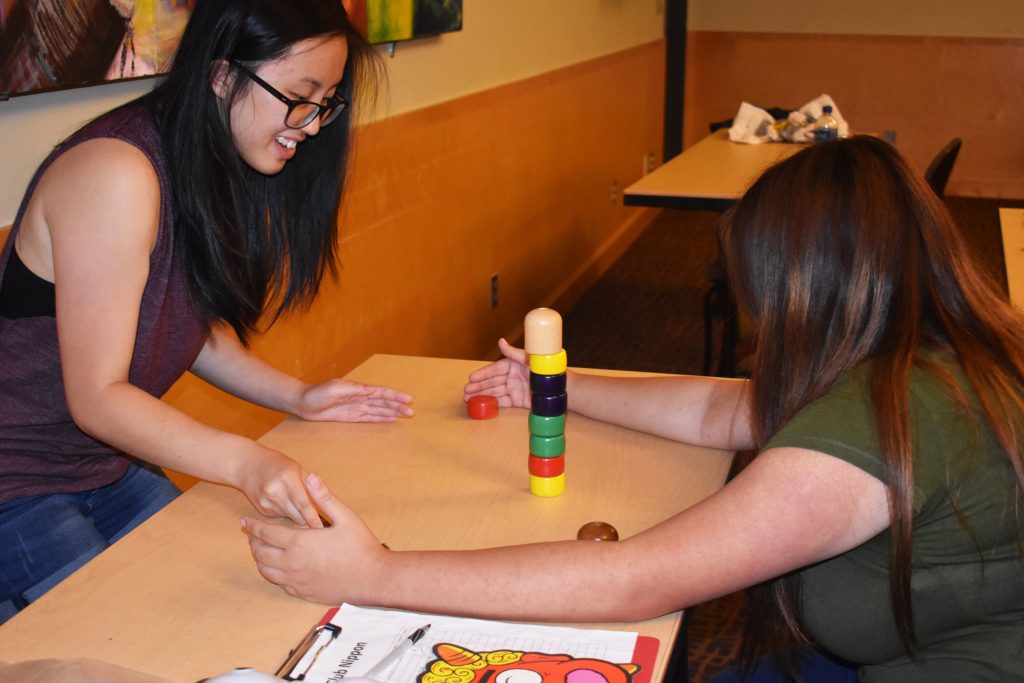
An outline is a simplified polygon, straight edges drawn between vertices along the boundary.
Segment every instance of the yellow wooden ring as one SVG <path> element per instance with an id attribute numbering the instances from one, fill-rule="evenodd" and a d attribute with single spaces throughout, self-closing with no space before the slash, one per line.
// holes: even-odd
<path id="1" fill-rule="evenodd" d="M 530 490 L 533 495 L 541 497 L 555 497 L 561 495 L 565 489 L 565 474 L 563 473 L 553 477 L 539 477 L 534 475 L 530 475 Z"/>
<path id="2" fill-rule="evenodd" d="M 563 347 L 557 354 L 541 355 L 531 354 L 529 357 L 530 370 L 534 373 L 542 375 L 557 375 L 565 372 L 567 367 L 567 354 Z"/>

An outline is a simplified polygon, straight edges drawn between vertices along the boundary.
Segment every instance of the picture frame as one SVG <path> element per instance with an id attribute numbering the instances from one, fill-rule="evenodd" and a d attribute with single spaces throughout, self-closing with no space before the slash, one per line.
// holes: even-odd
<path id="1" fill-rule="evenodd" d="M 167 72 L 195 0 L 0 0 L 0 96 L 9 97 L 151 76 Z"/>
<path id="2" fill-rule="evenodd" d="M 109 82 L 156 76 L 168 70 L 195 0 L 0 0 L 0 99 Z M 462 0 L 337 0 L 344 4 L 354 22 L 373 44 L 390 43 L 462 30 Z"/>

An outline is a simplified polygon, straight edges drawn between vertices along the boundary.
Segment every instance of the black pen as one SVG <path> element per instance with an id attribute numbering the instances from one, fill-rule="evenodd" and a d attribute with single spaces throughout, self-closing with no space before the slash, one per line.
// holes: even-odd
<path id="1" fill-rule="evenodd" d="M 361 677 L 372 678 L 381 674 L 397 660 L 410 648 L 423 638 L 426 632 L 432 625 L 428 624 L 415 631 L 397 645 L 369 670 Z"/>

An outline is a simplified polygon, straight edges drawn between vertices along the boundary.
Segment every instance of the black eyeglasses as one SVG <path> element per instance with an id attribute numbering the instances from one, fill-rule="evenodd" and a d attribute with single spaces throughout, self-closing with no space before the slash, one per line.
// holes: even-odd
<path id="1" fill-rule="evenodd" d="M 232 65 L 269 93 L 287 105 L 287 110 L 284 123 L 290 129 L 302 129 L 314 120 L 319 117 L 321 126 L 326 126 L 335 120 L 348 106 L 348 101 L 338 93 L 334 94 L 326 104 L 321 104 L 309 101 L 292 99 L 287 97 L 247 68 L 234 60 L 229 60 Z"/>

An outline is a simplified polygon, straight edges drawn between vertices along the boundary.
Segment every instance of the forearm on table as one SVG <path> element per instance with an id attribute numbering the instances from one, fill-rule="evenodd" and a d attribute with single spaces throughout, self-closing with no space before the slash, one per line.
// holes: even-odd
<path id="1" fill-rule="evenodd" d="M 838 555 L 876 536 L 889 525 L 886 488 L 878 479 L 837 458 L 806 449 L 773 449 L 717 492 L 656 525 L 617 542 L 571 541 L 458 552 L 381 552 L 353 576 L 357 598 L 381 605 L 430 611 L 437 610 L 490 618 L 572 621 L 640 621 L 710 600 Z M 348 576 L 341 574 L 336 583 L 349 585 Z"/>
<path id="2" fill-rule="evenodd" d="M 364 604 L 384 605 L 429 612 L 455 612 L 466 616 L 537 621 L 638 621 L 674 611 L 683 605 L 655 604 L 644 594 L 650 592 L 634 550 L 626 542 L 612 543 L 568 541 L 564 542 L 524 545 L 467 552 L 389 552 L 367 583 L 368 593 L 362 597 Z"/>
<path id="3" fill-rule="evenodd" d="M 753 447 L 749 416 L 749 406 L 746 389 L 746 380 L 691 376 L 649 377 L 616 377 L 577 372 L 569 372 L 567 389 L 570 410 L 595 419 L 689 444 L 731 450 L 741 450 Z"/>
<path id="4" fill-rule="evenodd" d="M 191 367 L 193 374 L 236 397 L 273 410 L 295 414 L 300 396 L 307 386 L 303 381 L 273 367 L 242 346 L 231 332 L 216 328 Z"/>
<path id="5" fill-rule="evenodd" d="M 75 421 L 81 429 L 95 438 L 143 461 L 213 482 L 237 486 L 242 471 L 253 454 L 266 449 L 250 439 L 205 425 L 140 389 L 126 382 L 117 382 L 92 395 L 69 401 Z"/>

